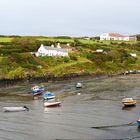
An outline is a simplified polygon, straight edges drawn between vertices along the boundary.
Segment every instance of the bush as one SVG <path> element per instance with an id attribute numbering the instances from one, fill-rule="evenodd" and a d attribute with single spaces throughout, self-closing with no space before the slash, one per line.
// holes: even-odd
<path id="1" fill-rule="evenodd" d="M 70 58 L 68 57 L 64 57 L 63 60 L 66 64 L 67 63 L 70 61 Z"/>
<path id="2" fill-rule="evenodd" d="M 76 55 L 74 54 L 70 54 L 69 56 L 71 60 L 77 61 L 78 60 Z"/>
<path id="3" fill-rule="evenodd" d="M 18 69 L 13 70 L 8 73 L 8 78 L 11 79 L 20 78 L 24 78 L 25 77 L 25 73 L 23 68 L 21 67 L 16 68 Z"/>

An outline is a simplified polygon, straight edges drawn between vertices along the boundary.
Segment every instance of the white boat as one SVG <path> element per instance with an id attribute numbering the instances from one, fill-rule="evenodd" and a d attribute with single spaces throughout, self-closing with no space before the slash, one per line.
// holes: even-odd
<path id="1" fill-rule="evenodd" d="M 125 106 L 132 106 L 136 105 L 136 100 L 135 100 L 132 98 L 124 98 L 123 97 L 122 102 L 124 105 Z"/>
<path id="2" fill-rule="evenodd" d="M 82 83 L 78 82 L 76 85 L 76 88 L 82 88 Z"/>
<path id="3" fill-rule="evenodd" d="M 25 111 L 29 111 L 29 108 L 25 106 L 21 107 L 3 107 L 3 111 L 6 112 L 16 112 Z"/>
<path id="4" fill-rule="evenodd" d="M 44 107 L 51 107 L 60 106 L 61 105 L 61 101 L 46 101 L 48 102 L 44 102 Z"/>

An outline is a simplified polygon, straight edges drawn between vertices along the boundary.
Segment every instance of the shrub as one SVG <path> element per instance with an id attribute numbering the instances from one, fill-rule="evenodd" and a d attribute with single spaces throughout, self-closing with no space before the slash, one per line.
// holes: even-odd
<path id="1" fill-rule="evenodd" d="M 67 63 L 70 61 L 70 58 L 68 57 L 64 57 L 63 60 L 66 64 Z"/>
<path id="2" fill-rule="evenodd" d="M 71 60 L 77 61 L 78 60 L 76 55 L 74 54 L 70 54 L 69 56 Z"/>

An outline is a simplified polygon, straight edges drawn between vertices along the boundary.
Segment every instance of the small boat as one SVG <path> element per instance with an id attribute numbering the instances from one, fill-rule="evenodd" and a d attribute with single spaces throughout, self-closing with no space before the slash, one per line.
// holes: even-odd
<path id="1" fill-rule="evenodd" d="M 140 117 L 137 121 L 138 126 L 140 126 Z"/>
<path id="2" fill-rule="evenodd" d="M 33 96 L 40 95 L 45 91 L 43 90 L 45 90 L 43 85 L 41 86 L 35 85 L 37 86 L 34 86 L 31 88 Z"/>
<path id="3" fill-rule="evenodd" d="M 47 92 L 43 94 L 43 99 L 46 100 L 54 99 L 55 97 L 54 93 L 50 92 Z"/>
<path id="4" fill-rule="evenodd" d="M 3 107 L 3 111 L 6 112 L 16 112 L 25 111 L 29 111 L 29 108 L 25 106 L 21 107 Z"/>
<path id="5" fill-rule="evenodd" d="M 61 105 L 61 101 L 46 101 L 48 102 L 44 102 L 44 107 L 53 107 L 60 106 Z"/>
<path id="6" fill-rule="evenodd" d="M 76 85 L 76 88 L 82 88 L 82 83 L 78 82 Z"/>
<path id="7" fill-rule="evenodd" d="M 125 106 L 135 106 L 136 104 L 136 100 L 135 100 L 132 98 L 124 98 L 123 97 L 122 102 L 124 105 Z"/>

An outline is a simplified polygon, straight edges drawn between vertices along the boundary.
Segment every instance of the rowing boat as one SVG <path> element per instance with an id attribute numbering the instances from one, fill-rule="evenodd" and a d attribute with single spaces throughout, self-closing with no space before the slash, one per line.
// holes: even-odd
<path id="1" fill-rule="evenodd" d="M 21 107 L 3 107 L 3 111 L 6 112 L 16 112 L 25 111 L 29 111 L 29 108 L 25 106 Z"/>

